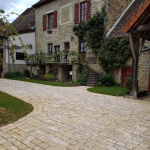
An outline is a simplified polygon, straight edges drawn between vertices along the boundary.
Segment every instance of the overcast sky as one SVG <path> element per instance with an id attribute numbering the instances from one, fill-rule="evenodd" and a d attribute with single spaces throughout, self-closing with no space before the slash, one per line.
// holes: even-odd
<path id="1" fill-rule="evenodd" d="M 20 14 L 25 10 L 28 8 L 29 8 L 34 4 L 38 2 L 40 0 L 0 0 L 0 9 L 4 10 L 6 14 L 7 14 L 13 11 L 19 14 Z M 11 22 L 18 16 L 14 15 L 9 15 L 11 16 L 7 19 Z"/>

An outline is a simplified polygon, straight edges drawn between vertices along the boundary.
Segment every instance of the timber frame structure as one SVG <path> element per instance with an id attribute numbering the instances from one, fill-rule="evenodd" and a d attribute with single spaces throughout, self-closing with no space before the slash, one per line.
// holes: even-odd
<path id="1" fill-rule="evenodd" d="M 144 45 L 145 41 L 150 41 L 150 0 L 145 0 L 143 4 L 138 10 L 136 13 L 126 25 L 123 29 L 124 33 L 128 33 L 129 37 L 129 38 L 131 49 L 133 61 L 132 59 L 132 84 L 131 95 L 135 98 L 137 98 L 138 86 L 138 79 L 137 81 L 138 75 L 138 63 L 139 57 Z"/>

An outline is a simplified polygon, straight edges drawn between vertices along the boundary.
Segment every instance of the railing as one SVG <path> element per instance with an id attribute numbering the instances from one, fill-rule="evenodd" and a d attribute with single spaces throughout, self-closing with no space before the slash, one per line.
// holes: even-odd
<path id="1" fill-rule="evenodd" d="M 56 63 L 71 63 L 75 62 L 73 61 L 76 56 L 69 56 L 69 52 L 73 52 L 71 51 L 67 52 L 63 52 L 55 53 L 57 52 L 49 53 L 39 53 L 27 55 L 29 56 L 26 58 L 30 58 L 29 59 L 25 59 L 26 63 L 29 64 L 41 64 Z M 97 60 L 96 61 L 96 57 L 92 52 L 88 52 L 87 54 L 86 52 L 86 62 L 89 64 L 96 64 Z"/>

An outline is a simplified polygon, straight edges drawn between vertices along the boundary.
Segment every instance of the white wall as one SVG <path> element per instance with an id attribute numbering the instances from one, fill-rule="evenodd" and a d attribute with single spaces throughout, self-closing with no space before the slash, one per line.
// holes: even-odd
<path id="1" fill-rule="evenodd" d="M 23 44 L 26 44 L 24 45 L 28 44 L 32 44 L 32 49 L 26 49 L 28 55 L 29 54 L 35 54 L 35 32 L 31 32 L 33 33 L 20 34 L 19 37 L 21 37 L 21 38 L 23 42 Z M 26 64 L 24 60 L 16 60 L 16 52 L 23 52 L 23 49 L 18 49 L 16 50 L 15 51 L 14 55 L 15 63 L 13 64 Z M 15 39 L 15 41 L 13 41 L 13 44 L 15 44 L 19 46 L 21 46 L 20 41 L 17 36 Z M 8 63 L 8 49 L 6 49 L 6 63 Z M 12 60 L 10 57 L 10 62 L 12 65 Z M 11 44 L 10 45 L 11 47 Z"/>

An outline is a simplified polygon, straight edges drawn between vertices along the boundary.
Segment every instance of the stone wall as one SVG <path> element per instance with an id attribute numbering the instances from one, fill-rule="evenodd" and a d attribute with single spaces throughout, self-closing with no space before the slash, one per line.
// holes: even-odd
<path id="1" fill-rule="evenodd" d="M 71 0 L 73 1 L 67 0 L 57 0 L 46 4 L 40 7 L 35 10 L 35 14 L 36 32 L 36 51 L 38 52 L 41 50 L 46 53 L 48 52 L 48 43 L 52 43 L 53 45 L 53 52 L 54 50 L 54 46 L 56 46 L 60 45 L 60 49 L 63 50 L 65 49 L 64 45 L 67 42 L 71 43 L 70 44 L 70 50 L 73 51 L 79 51 L 79 40 L 77 35 L 76 37 L 72 30 L 72 28 L 74 24 L 74 13 L 75 3 L 80 3 L 84 1 L 85 0 Z M 52 34 L 48 34 L 47 31 L 43 31 L 43 15 L 51 13 L 56 10 L 57 10 L 57 28 L 53 28 L 52 30 Z M 98 10 L 100 10 L 104 3 L 104 0 L 92 0 L 91 3 L 91 15 L 92 15 Z M 48 16 L 47 15 L 47 20 L 48 20 Z M 48 21 L 47 22 L 47 27 L 48 25 Z M 71 37 L 73 37 L 72 39 L 71 41 Z"/>
<path id="2" fill-rule="evenodd" d="M 138 73 L 138 81 L 139 89 L 142 90 L 148 90 L 149 82 L 149 77 L 150 63 L 150 52 L 148 51 L 143 51 L 140 56 L 139 60 Z"/>

